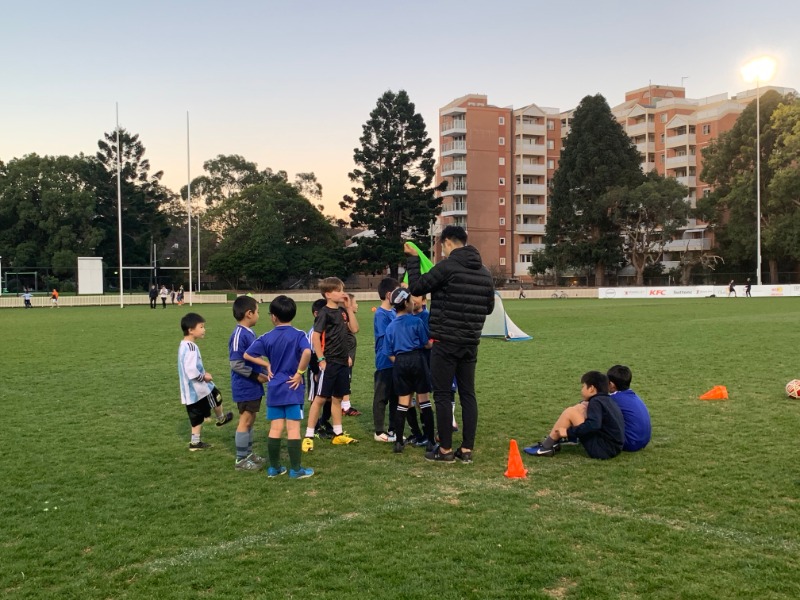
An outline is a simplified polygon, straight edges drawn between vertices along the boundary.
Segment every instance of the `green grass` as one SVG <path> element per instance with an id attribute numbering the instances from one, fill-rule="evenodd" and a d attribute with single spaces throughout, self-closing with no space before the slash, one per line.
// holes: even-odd
<path id="1" fill-rule="evenodd" d="M 364 301 L 352 401 L 365 415 L 344 422 L 361 443 L 348 448 L 321 444 L 304 460 L 318 475 L 302 482 L 233 471 L 233 426 L 203 428 L 212 451 L 188 453 L 189 425 L 177 391 L 176 358 L 180 317 L 189 307 L 151 311 L 148 307 L 0 310 L 3 427 L 1 439 L 0 596 L 7 598 L 447 598 L 800 598 L 800 452 L 797 440 L 800 403 L 784 398 L 783 384 L 800 375 L 796 338 L 800 299 L 721 299 L 639 301 L 555 300 L 505 302 L 511 317 L 535 340 L 518 344 L 491 340 L 481 343 L 477 381 L 480 418 L 474 465 L 427 465 L 418 449 L 397 456 L 371 440 L 372 314 Z M 577 401 L 581 373 L 616 363 L 631 365 L 635 388 L 648 404 L 654 421 L 654 438 L 647 450 L 608 461 L 590 461 L 579 448 L 568 448 L 552 459 L 524 458 L 530 474 L 524 481 L 503 478 L 510 438 L 525 444 L 543 437 L 563 406 Z M 225 394 L 229 388 L 227 342 L 233 323 L 229 306 L 200 306 L 209 332 L 200 345 L 206 366 Z M 717 383 L 729 387 L 728 402 L 701 402 L 696 397 Z M 266 427 L 261 412 L 255 439 L 265 455 Z M 302 304 L 296 326 L 310 326 L 309 304 Z M 270 322 L 264 313 L 256 332 L 264 332 Z"/>

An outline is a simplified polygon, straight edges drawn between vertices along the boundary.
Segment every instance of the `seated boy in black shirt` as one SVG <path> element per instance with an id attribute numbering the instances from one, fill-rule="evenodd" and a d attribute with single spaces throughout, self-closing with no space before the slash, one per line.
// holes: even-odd
<path id="1" fill-rule="evenodd" d="M 609 381 L 606 375 L 597 371 L 589 371 L 581 377 L 582 388 L 581 393 L 583 401 L 579 404 L 565 409 L 555 424 L 548 437 L 540 443 L 524 448 L 525 453 L 536 456 L 552 456 L 559 450 L 562 443 L 580 443 L 591 458 L 604 459 L 613 458 L 621 452 L 624 441 L 624 421 L 619 407 L 608 394 Z"/>

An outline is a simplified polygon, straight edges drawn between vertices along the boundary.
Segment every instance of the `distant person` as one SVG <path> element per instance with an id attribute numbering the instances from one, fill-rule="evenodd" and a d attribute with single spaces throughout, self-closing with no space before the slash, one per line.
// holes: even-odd
<path id="1" fill-rule="evenodd" d="M 297 311 L 294 300 L 284 295 L 279 295 L 273 299 L 269 306 L 270 315 L 274 328 L 254 341 L 244 354 L 244 358 L 268 368 L 270 378 L 267 388 L 267 418 L 271 422 L 267 447 L 270 466 L 266 475 L 271 478 L 284 474 L 287 469 L 280 464 L 280 453 L 283 430 L 287 431 L 287 444 L 290 463 L 289 478 L 300 479 L 314 476 L 314 469 L 302 467 L 301 423 L 305 398 L 304 376 L 311 358 L 311 347 L 304 332 L 291 325 Z"/>
<path id="2" fill-rule="evenodd" d="M 257 363 L 247 360 L 244 356 L 246 351 L 256 338 L 253 328 L 259 320 L 258 305 L 253 299 L 240 295 L 234 302 L 232 308 L 233 316 L 237 323 L 229 340 L 229 360 L 231 371 L 231 385 L 232 399 L 236 404 L 239 414 L 239 418 L 235 436 L 236 457 L 234 466 L 236 471 L 251 471 L 260 470 L 267 461 L 253 451 L 253 427 L 257 414 L 260 410 L 264 393 L 263 384 L 268 381 L 267 369 Z"/>
<path id="3" fill-rule="evenodd" d="M 165 285 L 162 285 L 159 293 L 162 303 L 162 308 L 166 310 L 166 303 L 168 295 L 168 291 Z"/>
<path id="4" fill-rule="evenodd" d="M 348 363 L 350 382 L 350 388 L 352 392 L 352 374 L 356 356 L 357 344 L 357 339 L 355 335 L 348 330 Z M 359 410 L 351 405 L 350 392 L 342 398 L 342 410 L 343 416 L 349 416 L 354 417 L 363 414 Z M 357 315 L 358 309 L 358 303 L 353 293 L 348 293 L 353 313 Z M 346 310 L 342 304 L 339 305 L 346 314 Z"/>
<path id="5" fill-rule="evenodd" d="M 151 310 L 156 308 L 156 303 L 158 296 L 158 291 L 155 284 L 152 284 L 149 293 L 149 298 Z"/>
<path id="6" fill-rule="evenodd" d="M 731 280 L 728 287 L 728 293 L 727 297 L 730 297 L 732 293 L 734 297 L 737 297 L 734 280 Z"/>
<path id="7" fill-rule="evenodd" d="M 651 439 L 652 432 L 651 419 L 647 408 L 642 400 L 630 387 L 632 376 L 630 368 L 622 365 L 614 365 L 608 370 L 607 374 L 609 381 L 609 390 L 611 397 L 618 405 L 622 414 L 624 423 L 624 436 L 623 451 L 634 452 L 645 448 Z"/>
<path id="8" fill-rule="evenodd" d="M 426 274 L 421 274 L 419 256 L 414 248 L 407 244 L 403 248 L 407 256 L 407 269 L 409 276 L 409 292 L 416 297 L 431 294 L 430 317 L 430 335 L 434 340 L 431 355 L 431 369 L 440 445 L 425 454 L 426 460 L 443 463 L 451 463 L 457 459 L 464 463 L 471 463 L 478 420 L 478 407 L 475 392 L 475 375 L 480 337 L 486 317 L 494 308 L 494 288 L 492 276 L 484 265 L 476 248 L 467 245 L 467 232 L 460 226 L 448 225 L 441 233 L 440 239 L 446 259 L 434 265 Z M 455 376 L 462 409 L 463 441 L 454 453 L 452 446 L 453 393 L 451 385 Z"/>
<path id="9" fill-rule="evenodd" d="M 175 306 L 176 300 L 176 289 L 175 291 L 174 285 L 172 285 L 170 290 L 171 304 Z"/>
<path id="10" fill-rule="evenodd" d="M 198 313 L 188 313 L 181 320 L 181 328 L 184 334 L 183 340 L 180 344 L 178 354 L 178 367 L 181 401 L 186 407 L 191 427 L 191 440 L 189 444 L 189 451 L 204 450 L 212 446 L 200 440 L 203 421 L 210 416 L 212 409 L 215 414 L 218 428 L 234 419 L 232 412 L 223 413 L 221 394 L 214 384 L 212 375 L 205 371 L 199 349 L 196 344 L 197 340 L 205 337 L 205 320 Z"/>
<path id="11" fill-rule="evenodd" d="M 323 407 L 315 428 L 315 437 L 322 439 L 331 439 L 334 437 L 333 428 L 331 421 L 331 401 L 327 400 Z M 318 387 L 319 380 L 321 373 L 315 354 L 312 352 L 308 370 L 307 386 L 309 403 L 313 403 Z M 313 302 L 311 306 L 312 315 L 315 322 L 320 310 L 320 309 L 326 305 L 326 301 L 323 297 Z M 313 325 L 307 333 L 307 338 L 310 345 L 312 342 L 314 329 Z"/>
<path id="12" fill-rule="evenodd" d="M 561 449 L 562 444 L 582 444 L 589 457 L 597 459 L 609 459 L 618 455 L 622 450 L 625 439 L 624 420 L 619 406 L 608 394 L 609 379 L 606 375 L 597 371 L 589 371 L 581 377 L 581 390 L 582 402 L 566 409 L 562 412 L 549 434 L 542 442 L 524 448 L 525 453 L 535 456 L 552 456 Z"/>
<path id="13" fill-rule="evenodd" d="M 22 297 L 24 301 L 24 307 L 25 309 L 32 308 L 32 295 L 30 291 L 26 288 L 25 287 L 24 293 L 23 291 Z"/>
<path id="14" fill-rule="evenodd" d="M 750 278 L 747 278 L 745 289 L 746 297 L 751 297 L 751 290 L 752 286 Z"/>
<path id="15" fill-rule="evenodd" d="M 54 308 L 52 307 L 58 308 L 58 305 L 59 293 L 55 287 L 52 291 L 51 296 L 51 308 Z"/>
<path id="16" fill-rule="evenodd" d="M 523 287 L 521 284 L 519 287 L 519 294 L 518 299 L 524 299 L 526 298 Z"/>
<path id="17" fill-rule="evenodd" d="M 184 302 L 184 296 L 185 294 L 183 285 L 180 285 L 177 295 L 177 302 L 179 306 L 182 306 Z"/>

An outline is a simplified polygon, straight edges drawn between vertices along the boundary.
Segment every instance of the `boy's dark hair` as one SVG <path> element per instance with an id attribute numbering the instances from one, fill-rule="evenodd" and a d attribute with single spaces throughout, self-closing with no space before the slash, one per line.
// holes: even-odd
<path id="1" fill-rule="evenodd" d="M 395 279 L 390 277 L 386 277 L 381 280 L 378 286 L 378 294 L 381 301 L 385 299 L 387 294 L 390 294 L 392 291 L 400 286 L 399 282 Z"/>
<path id="2" fill-rule="evenodd" d="M 608 394 L 608 377 L 604 374 L 598 371 L 590 371 L 581 376 L 581 383 L 586 385 L 587 387 L 592 386 L 595 388 L 598 394 Z"/>
<path id="3" fill-rule="evenodd" d="M 296 304 L 292 298 L 284 295 L 279 295 L 272 300 L 269 307 L 269 313 L 274 316 L 281 323 L 291 323 L 297 313 Z"/>
<path id="4" fill-rule="evenodd" d="M 319 287 L 320 291 L 323 296 L 327 293 L 335 291 L 340 291 L 344 289 L 344 284 L 339 278 L 335 277 L 330 277 L 322 279 L 319 283 Z"/>
<path id="5" fill-rule="evenodd" d="M 407 311 L 410 307 L 411 301 L 411 297 L 409 293 L 405 288 L 400 287 L 391 292 L 390 302 L 395 308 L 398 311 Z"/>
<path id="6" fill-rule="evenodd" d="M 324 299 L 317 299 L 312 303 L 311 308 L 312 315 L 314 315 L 320 311 L 322 307 L 326 306 L 326 300 Z"/>
<path id="7" fill-rule="evenodd" d="M 196 313 L 190 312 L 185 315 L 181 320 L 181 328 L 184 335 L 189 335 L 189 330 L 194 329 L 198 324 L 205 323 L 205 319 L 200 315 Z"/>
<path id="8" fill-rule="evenodd" d="M 607 375 L 610 382 L 614 383 L 615 387 L 620 391 L 629 390 L 632 378 L 632 373 L 629 367 L 621 365 L 615 365 L 608 369 Z"/>
<path id="9" fill-rule="evenodd" d="M 459 242 L 465 246 L 467 242 L 467 233 L 464 228 L 454 225 L 447 225 L 442 231 L 440 238 L 440 243 L 442 243 L 446 240 L 453 240 Z"/>
<path id="10" fill-rule="evenodd" d="M 232 310 L 234 319 L 238 322 L 245 318 L 247 312 L 251 311 L 255 312 L 258 308 L 258 304 L 254 298 L 246 295 L 243 295 L 236 298 L 233 304 Z"/>

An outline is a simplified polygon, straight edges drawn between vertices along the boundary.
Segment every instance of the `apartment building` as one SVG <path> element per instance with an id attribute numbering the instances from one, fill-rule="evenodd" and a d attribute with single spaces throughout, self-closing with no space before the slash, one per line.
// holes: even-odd
<path id="1" fill-rule="evenodd" d="M 468 231 L 470 242 L 478 248 L 486 265 L 509 278 L 528 280 L 532 252 L 542 249 L 548 210 L 549 183 L 557 167 L 561 149 L 568 134 L 574 109 L 563 111 L 531 104 L 518 109 L 489 105 L 487 95 L 470 94 L 454 100 L 440 109 L 440 159 L 437 165 L 437 182 L 448 181 L 447 191 L 442 193 L 443 207 L 436 229 L 451 224 L 460 225 Z M 700 99 L 687 99 L 684 87 L 649 85 L 626 93 L 624 102 L 611 109 L 642 155 L 642 170 L 676 178 L 689 189 L 687 200 L 695 207 L 697 198 L 710 191 L 709 185 L 699 179 L 702 168 L 702 149 L 722 133 L 731 129 L 744 108 L 755 98 L 756 90 L 742 92 L 730 98 L 726 93 Z M 668 246 L 664 259 L 669 267 L 681 251 L 710 249 L 713 241 L 706 232 L 706 224 L 692 220 L 680 234 L 680 238 Z M 783 94 L 795 90 L 771 86 L 759 88 L 761 95 L 771 89 Z"/>

